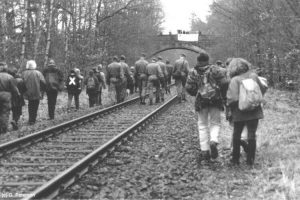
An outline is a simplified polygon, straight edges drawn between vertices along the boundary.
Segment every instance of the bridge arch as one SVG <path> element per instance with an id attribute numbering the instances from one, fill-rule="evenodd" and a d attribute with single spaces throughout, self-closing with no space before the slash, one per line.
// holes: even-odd
<path id="1" fill-rule="evenodd" d="M 204 49 L 198 46 L 189 44 L 182 44 L 180 45 L 168 46 L 164 46 L 152 53 L 148 56 L 147 57 L 147 58 L 151 58 L 160 53 L 166 51 L 176 49 L 181 49 L 191 51 L 195 53 L 199 53 L 205 51 Z"/>

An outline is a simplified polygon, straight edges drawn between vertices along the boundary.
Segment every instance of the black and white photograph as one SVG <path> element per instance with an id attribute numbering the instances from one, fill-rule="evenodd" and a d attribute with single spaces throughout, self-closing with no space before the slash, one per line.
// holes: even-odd
<path id="1" fill-rule="evenodd" d="M 298 200 L 300 196 L 300 0 L 0 0 L 0 199 L 7 200 L 201 200 Z"/>

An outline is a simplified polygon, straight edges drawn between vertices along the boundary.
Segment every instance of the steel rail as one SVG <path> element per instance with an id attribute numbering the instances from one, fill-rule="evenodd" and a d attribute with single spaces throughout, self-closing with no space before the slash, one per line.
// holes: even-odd
<path id="1" fill-rule="evenodd" d="M 23 198 L 23 200 L 42 199 L 52 199 L 58 195 L 64 190 L 70 186 L 74 183 L 85 174 L 92 169 L 95 165 L 99 163 L 108 155 L 124 142 L 128 140 L 128 137 L 131 137 L 140 130 L 154 120 L 155 117 L 165 110 L 170 106 L 176 102 L 177 99 L 175 95 L 174 97 L 149 114 L 133 125 L 125 130 L 103 145 L 86 156 L 66 170 L 61 173 L 31 193 L 30 196 Z"/>
<path id="2" fill-rule="evenodd" d="M 113 111 L 130 105 L 134 103 L 139 100 L 139 97 L 135 97 L 124 102 L 96 111 L 92 113 L 87 114 L 81 117 L 71 120 L 62 123 L 44 130 L 39 131 L 20 138 L 1 144 L 0 145 L 0 157 L 18 150 L 18 149 L 23 148 L 44 140 L 55 135 L 57 135 L 63 133 L 63 132 L 79 126 L 84 123 L 100 117 Z M 176 85 L 173 83 L 168 86 L 170 87 Z M 146 94 L 147 97 L 150 94 Z"/>
<path id="3" fill-rule="evenodd" d="M 132 104 L 139 100 L 139 96 L 134 98 L 126 101 L 106 108 L 93 112 L 72 120 L 70 120 L 44 130 L 39 131 L 23 137 L 1 144 L 0 145 L 0 157 L 9 153 L 11 153 L 19 149 L 33 144 L 46 139 L 55 135 L 63 133 L 63 132 L 79 126 L 84 123 L 92 120 L 109 113 L 115 110 L 120 109 L 124 107 Z"/>

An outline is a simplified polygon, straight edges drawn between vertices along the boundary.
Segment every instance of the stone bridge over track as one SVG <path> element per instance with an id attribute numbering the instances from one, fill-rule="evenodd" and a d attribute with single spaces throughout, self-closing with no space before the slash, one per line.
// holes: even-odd
<path id="1" fill-rule="evenodd" d="M 161 34 L 153 37 L 154 47 L 149 54 L 148 58 L 150 58 L 162 52 L 174 49 L 181 49 L 190 51 L 196 53 L 203 51 L 209 46 L 213 44 L 213 40 L 210 36 L 206 35 L 203 35 L 199 34 L 198 37 L 198 41 L 189 42 L 183 41 L 179 41 L 178 39 L 178 35 L 176 34 L 169 34 L 165 35 Z"/>

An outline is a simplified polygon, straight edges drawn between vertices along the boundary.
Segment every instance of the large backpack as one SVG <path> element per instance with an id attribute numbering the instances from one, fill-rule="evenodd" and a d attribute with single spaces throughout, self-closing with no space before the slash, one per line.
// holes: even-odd
<path id="1" fill-rule="evenodd" d="M 211 68 L 210 66 L 204 73 L 204 74 L 200 76 L 200 83 L 198 84 L 199 86 L 197 94 L 197 96 L 199 96 L 202 102 L 210 102 L 222 99 L 221 95 L 221 91 L 219 85 L 218 85 L 216 80 L 213 78 Z"/>
<path id="2" fill-rule="evenodd" d="M 90 90 L 96 90 L 96 83 L 94 77 L 88 77 L 87 82 L 87 89 Z"/>
<path id="3" fill-rule="evenodd" d="M 254 80 L 250 78 L 249 78 L 241 81 L 239 89 L 239 104 L 238 106 L 241 111 L 249 111 L 253 110 L 259 106 L 260 106 L 263 101 L 263 98 L 261 90 L 257 82 Z"/>

